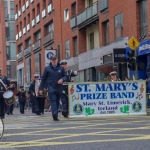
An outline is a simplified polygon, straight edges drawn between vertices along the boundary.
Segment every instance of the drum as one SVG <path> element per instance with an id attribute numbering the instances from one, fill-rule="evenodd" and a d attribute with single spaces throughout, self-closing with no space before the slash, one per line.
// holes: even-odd
<path id="1" fill-rule="evenodd" d="M 8 105 L 10 105 L 14 103 L 15 102 L 15 98 L 13 92 L 11 91 L 8 91 L 4 92 L 3 96 L 5 100 L 5 103 Z"/>

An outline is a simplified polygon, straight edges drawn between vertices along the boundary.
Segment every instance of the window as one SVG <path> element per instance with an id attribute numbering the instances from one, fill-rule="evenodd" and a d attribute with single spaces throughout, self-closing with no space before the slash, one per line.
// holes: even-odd
<path id="1" fill-rule="evenodd" d="M 27 48 L 31 45 L 31 38 L 30 38 L 25 41 L 26 45 L 26 49 Z"/>
<path id="2" fill-rule="evenodd" d="M 76 3 L 73 3 L 71 6 L 72 10 L 71 8 L 72 12 L 71 10 L 72 14 L 71 16 L 76 16 Z"/>
<path id="3" fill-rule="evenodd" d="M 28 85 L 31 81 L 31 60 L 32 59 L 28 58 L 26 60 L 26 77 L 27 83 Z"/>
<path id="4" fill-rule="evenodd" d="M 36 53 L 34 56 L 35 68 L 35 72 L 39 73 L 40 75 L 41 70 L 40 72 L 41 64 L 41 57 L 40 53 Z"/>
<path id="5" fill-rule="evenodd" d="M 123 14 L 119 14 L 115 16 L 115 39 L 117 40 L 123 36 Z"/>
<path id="6" fill-rule="evenodd" d="M 24 19 L 24 27 L 26 27 L 26 16 Z"/>
<path id="7" fill-rule="evenodd" d="M 8 19 L 8 2 L 6 1 L 4 1 L 4 5 L 5 9 L 4 7 L 5 11 L 5 21 L 9 20 Z"/>
<path id="8" fill-rule="evenodd" d="M 75 37 L 73 37 L 73 48 L 74 56 L 77 56 L 78 55 L 78 51 L 77 40 L 77 36 Z"/>
<path id="9" fill-rule="evenodd" d="M 7 65 L 7 77 L 11 78 L 11 65 Z"/>
<path id="10" fill-rule="evenodd" d="M 104 45 L 107 45 L 109 42 L 109 21 L 105 21 L 103 24 L 103 32 L 104 30 L 103 35 L 103 39 Z"/>
<path id="11" fill-rule="evenodd" d="M 107 8 L 108 10 L 108 0 L 100 0 L 100 11 L 102 12 L 106 10 Z"/>
<path id="12" fill-rule="evenodd" d="M 88 6 L 94 5 L 93 4 L 93 0 L 88 0 Z"/>
<path id="13" fill-rule="evenodd" d="M 89 36 L 89 49 L 94 49 L 94 33 L 90 33 Z"/>
<path id="14" fill-rule="evenodd" d="M 12 60 L 16 60 L 16 43 L 14 42 L 10 42 L 9 44 L 10 46 L 9 47 L 10 53 L 9 51 L 10 57 L 9 55 L 11 61 Z"/>
<path id="15" fill-rule="evenodd" d="M 8 46 L 6 46 L 6 56 L 7 60 L 10 60 L 10 47 Z"/>
<path id="16" fill-rule="evenodd" d="M 64 21 L 67 21 L 69 18 L 69 10 L 67 9 L 65 10 L 64 11 Z"/>
<path id="17" fill-rule="evenodd" d="M 9 22 L 8 25 L 8 27 L 6 27 L 6 36 L 7 40 L 11 40 L 15 41 L 15 35 L 16 37 L 15 32 L 15 23 L 13 22 Z M 11 34 L 10 35 L 10 33 L 11 33 Z"/>
<path id="18" fill-rule="evenodd" d="M 35 42 L 39 40 L 41 37 L 40 31 L 39 31 L 34 34 L 35 40 Z"/>
<path id="19" fill-rule="evenodd" d="M 30 12 L 28 15 L 28 25 L 30 22 Z"/>
<path id="20" fill-rule="evenodd" d="M 36 18 L 35 17 L 35 9 L 36 8 L 32 9 L 32 19 Z"/>
<path id="21" fill-rule="evenodd" d="M 147 0 L 142 0 L 139 2 L 140 8 L 140 35 L 142 36 L 147 35 L 148 31 L 148 18 L 147 15 L 148 17 L 147 12 L 148 8 L 146 7 L 148 7 Z"/>
<path id="22" fill-rule="evenodd" d="M 40 4 L 38 4 L 37 7 L 37 15 L 40 14 Z"/>
<path id="23" fill-rule="evenodd" d="M 65 43 L 66 56 L 66 59 L 69 59 L 70 57 L 70 41 L 68 39 Z"/>
<path id="24" fill-rule="evenodd" d="M 22 44 L 21 43 L 18 47 L 18 54 L 22 52 L 23 48 Z"/>
<path id="25" fill-rule="evenodd" d="M 53 22 L 52 21 L 45 26 L 45 31 L 46 35 L 52 31 L 53 31 Z"/>
<path id="26" fill-rule="evenodd" d="M 46 7 L 46 0 L 43 0 L 43 9 L 47 8 Z"/>
<path id="27" fill-rule="evenodd" d="M 12 16 L 16 15 L 13 13 L 15 13 L 14 6 L 14 2 L 12 1 L 10 1 L 10 15 Z"/>

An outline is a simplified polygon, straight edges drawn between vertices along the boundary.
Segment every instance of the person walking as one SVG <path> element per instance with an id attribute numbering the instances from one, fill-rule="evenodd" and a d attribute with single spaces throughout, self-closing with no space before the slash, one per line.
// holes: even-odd
<path id="1" fill-rule="evenodd" d="M 68 85 L 69 84 L 65 83 L 63 85 L 63 93 L 61 98 L 62 104 L 62 115 L 66 118 L 68 118 Z M 68 66 L 68 64 L 67 60 L 61 60 L 60 63 L 61 66 L 65 69 L 66 73 L 66 81 L 64 82 L 72 82 L 72 79 L 70 78 L 77 76 L 78 74 L 78 72 L 77 71 L 67 70 Z"/>
<path id="2" fill-rule="evenodd" d="M 34 74 L 34 79 L 31 83 L 29 88 L 30 98 L 30 99 L 32 103 L 32 112 L 38 114 L 36 115 L 41 115 L 40 108 L 40 104 L 39 89 L 40 82 L 39 79 L 39 74 L 37 73 Z"/>
<path id="3" fill-rule="evenodd" d="M 2 75 L 1 71 L 0 73 L 0 119 L 4 119 L 5 117 L 5 110 L 7 106 L 6 106 L 4 97 L 3 96 L 4 92 L 7 90 L 10 85 L 10 83 L 7 77 Z"/>
<path id="4" fill-rule="evenodd" d="M 23 114 L 24 114 L 25 106 L 26 102 L 26 98 L 27 94 L 25 90 L 24 91 L 24 86 L 22 85 L 20 85 L 20 88 L 17 93 L 16 96 L 18 96 L 18 98 L 20 109 L 20 113 Z"/>
<path id="5" fill-rule="evenodd" d="M 44 72 L 41 79 L 40 87 L 40 91 L 39 92 L 41 96 L 43 93 L 44 86 L 45 84 L 48 85 L 48 93 L 51 103 L 51 107 L 53 119 L 55 121 L 59 121 L 58 117 L 58 113 L 59 101 L 62 95 L 62 85 L 64 80 L 65 82 L 66 78 L 66 74 L 64 68 L 59 64 L 55 54 L 50 57 L 50 64 L 46 67 L 45 68 Z"/>

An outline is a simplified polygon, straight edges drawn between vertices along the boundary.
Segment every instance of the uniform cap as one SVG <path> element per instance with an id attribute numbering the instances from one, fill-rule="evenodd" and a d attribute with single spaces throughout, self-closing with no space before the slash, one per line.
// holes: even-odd
<path id="1" fill-rule="evenodd" d="M 39 77 L 39 75 L 40 74 L 36 73 L 35 72 L 34 77 L 37 76 Z"/>
<path id="2" fill-rule="evenodd" d="M 56 55 L 51 55 L 50 60 L 56 59 L 57 58 Z"/>
<path id="3" fill-rule="evenodd" d="M 67 60 L 61 60 L 60 63 L 60 65 L 68 64 Z"/>
<path id="4" fill-rule="evenodd" d="M 108 74 L 110 75 L 117 74 L 117 72 L 115 71 L 113 71 Z"/>

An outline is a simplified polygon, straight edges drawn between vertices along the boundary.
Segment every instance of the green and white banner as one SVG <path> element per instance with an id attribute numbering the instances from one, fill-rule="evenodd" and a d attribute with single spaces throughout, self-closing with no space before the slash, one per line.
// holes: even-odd
<path id="1" fill-rule="evenodd" d="M 121 115 L 131 115 L 146 114 L 146 86 L 145 81 L 130 81 L 128 82 L 108 82 L 104 83 L 100 82 L 98 83 L 94 82 L 90 83 L 71 83 L 68 85 L 69 99 L 69 117 L 77 117 L 96 116 L 100 116 Z"/>

